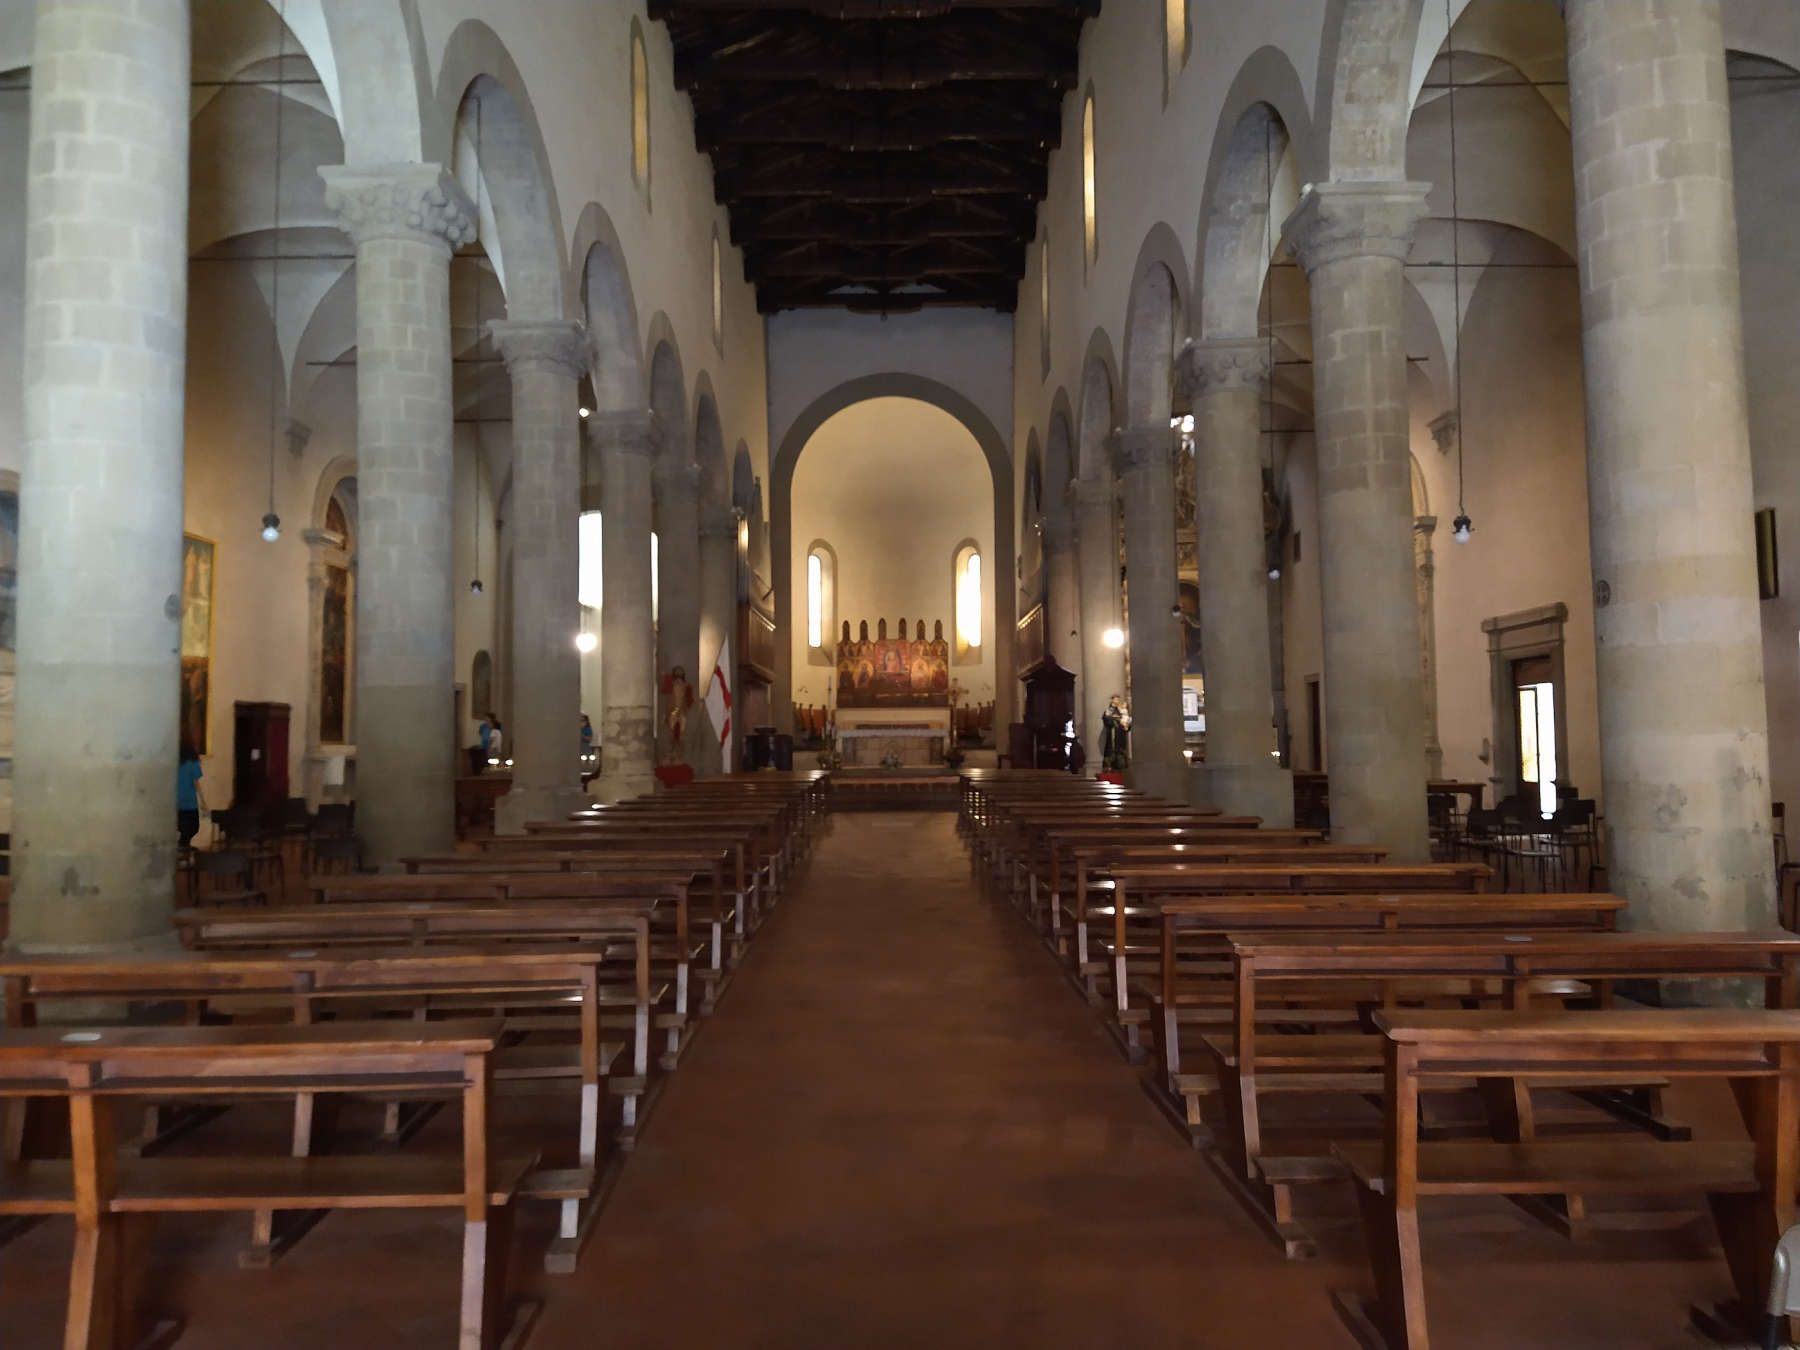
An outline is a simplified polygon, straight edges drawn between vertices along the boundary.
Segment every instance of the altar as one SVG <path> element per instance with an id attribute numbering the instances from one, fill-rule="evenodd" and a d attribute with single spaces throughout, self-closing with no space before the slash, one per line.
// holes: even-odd
<path id="1" fill-rule="evenodd" d="M 878 767 L 889 754 L 896 756 L 902 768 L 940 767 L 949 742 L 950 716 L 948 708 L 914 708 L 838 710 L 837 736 L 845 767 Z"/>

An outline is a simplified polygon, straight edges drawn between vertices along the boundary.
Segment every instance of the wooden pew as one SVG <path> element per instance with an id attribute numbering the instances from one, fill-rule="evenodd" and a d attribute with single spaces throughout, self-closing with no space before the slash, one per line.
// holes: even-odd
<path id="1" fill-rule="evenodd" d="M 1372 1302 L 1341 1292 L 1334 1300 L 1359 1341 L 1371 1350 L 1429 1350 L 1419 1200 L 1432 1195 L 1707 1194 L 1741 1309 L 1753 1315 L 1767 1295 L 1774 1245 L 1793 1220 L 1800 1175 L 1800 1014 L 1793 1011 L 1703 1009 L 1528 1013 L 1383 1010 L 1373 1018 L 1384 1037 L 1385 1120 L 1383 1141 L 1333 1146 L 1354 1177 L 1378 1293 Z M 1749 1139 L 1667 1141 L 1650 1138 L 1420 1141 L 1420 1096 L 1469 1078 L 1506 1083 L 1527 1076 L 1537 1084 L 1643 1081 L 1648 1078 L 1724 1078 L 1732 1084 Z M 1754 1334 L 1748 1326 L 1737 1327 L 1738 1339 Z"/>
<path id="2" fill-rule="evenodd" d="M 525 1180 L 524 1195 L 561 1202 L 564 1224 L 552 1256 L 570 1266 L 592 1216 L 582 1208 L 595 1189 L 601 1084 L 621 1099 L 620 1148 L 634 1148 L 648 1073 L 651 988 L 647 918 L 621 915 L 633 929 L 631 942 L 566 942 L 551 946 L 373 946 L 178 952 L 164 957 L 0 956 L 9 1027 L 31 1026 L 44 1002 L 69 1005 L 124 1000 L 184 1003 L 191 1023 L 246 999 L 260 1016 L 285 1005 L 298 1025 L 316 1022 L 323 1011 L 351 1017 L 360 1009 L 410 1012 L 418 1025 L 429 1015 L 505 1008 L 507 1031 L 568 1033 L 578 1037 L 574 1052 L 525 1045 L 501 1052 L 494 1069 L 498 1079 L 579 1076 L 578 1168 L 537 1173 Z M 633 1027 L 631 1074 L 622 1078 L 609 1072 L 624 1047 L 601 1041 L 602 1021 L 611 1008 Z M 262 1211 L 241 1265 L 267 1266 L 285 1243 L 274 1232 L 273 1211 Z M 294 1156 L 309 1156 L 317 1124 L 313 1095 L 302 1089 L 295 1097 Z M 623 953 L 629 975 L 623 981 L 610 978 Z M 246 922 L 271 911 L 243 910 Z M 336 913 L 310 910 L 315 922 Z"/>
<path id="3" fill-rule="evenodd" d="M 1372 894 L 1247 896 L 1213 895 L 1168 899 L 1161 903 L 1156 985 L 1145 989 L 1155 1038 L 1154 1068 L 1145 1076 L 1145 1086 L 1197 1146 L 1213 1139 L 1201 1113 L 1201 1100 L 1218 1092 L 1218 1078 L 1211 1070 L 1196 1071 L 1184 1062 L 1183 1027 L 1230 1025 L 1236 1003 L 1231 981 L 1230 935 L 1318 932 L 1354 936 L 1383 931 L 1436 932 L 1522 931 L 1535 933 L 1612 931 L 1627 903 L 1616 896 L 1585 892 L 1565 894 Z"/>
<path id="4" fill-rule="evenodd" d="M 429 904 L 451 901 L 470 901 L 500 904 L 529 901 L 556 901 L 587 904 L 631 912 L 648 904 L 657 940 L 652 947 L 652 963 L 670 975 L 669 996 L 673 1006 L 655 1011 L 655 1027 L 666 1035 L 662 1067 L 674 1069 L 685 1046 L 690 1022 L 691 969 L 696 958 L 707 950 L 693 943 L 687 882 L 683 876 L 600 873 L 555 874 L 538 872 L 498 873 L 480 871 L 469 873 L 315 876 L 307 879 L 306 888 L 315 902 L 337 910 L 347 903 L 364 904 L 398 903 Z M 708 995 L 715 989 L 708 971 Z"/>
<path id="5" fill-rule="evenodd" d="M 1610 1006 L 1614 980 L 1760 979 L 1770 1008 L 1792 1007 L 1800 963 L 1800 936 L 1784 933 L 1447 931 L 1440 929 L 1362 933 L 1242 933 L 1231 936 L 1233 978 L 1231 1023 L 1202 1038 L 1214 1060 L 1230 1129 L 1213 1159 L 1222 1177 L 1292 1257 L 1312 1254 L 1312 1239 L 1293 1219 L 1291 1187 L 1339 1175 L 1330 1158 L 1271 1153 L 1264 1147 L 1261 1096 L 1293 1092 L 1367 1094 L 1380 1090 L 1381 1045 L 1357 1024 L 1358 1010 L 1418 1001 L 1453 1007 L 1479 1002 L 1524 1012 L 1537 992 L 1557 1006 L 1572 992 Z M 1525 1084 L 1488 1079 L 1481 1087 L 1495 1137 L 1527 1142 L 1537 1136 L 1533 1104 Z M 1591 1103 L 1667 1134 L 1674 1133 L 1649 1107 L 1611 1095 L 1589 1093 Z M 1532 1202 L 1531 1211 L 1570 1233 L 1582 1219 L 1579 1196 L 1551 1205 Z M 1283 1029 L 1310 1026 L 1315 1034 L 1284 1034 Z"/>
<path id="6" fill-rule="evenodd" d="M 1483 892 L 1491 871 L 1478 863 L 1364 864 L 1292 862 L 1206 864 L 1181 862 L 1107 863 L 1112 891 L 1105 904 L 1092 905 L 1089 898 L 1090 870 L 1078 864 L 1075 916 L 1076 971 L 1091 1002 L 1101 1000 L 1100 979 L 1109 977 L 1112 1021 L 1130 1058 L 1137 1063 L 1144 1054 L 1137 1030 L 1147 1021 L 1147 1010 L 1132 998 L 1133 963 L 1155 983 L 1160 903 L 1168 898 L 1207 894 L 1406 893 Z M 1110 922 L 1108 939 L 1094 945 L 1089 929 L 1090 917 Z"/>
<path id="7" fill-rule="evenodd" d="M 392 1208 L 460 1210 L 465 1224 L 458 1315 L 458 1350 L 492 1350 L 521 1341 L 536 1305 L 508 1321 L 504 1298 L 513 1201 L 536 1158 L 493 1156 L 490 1141 L 490 1062 L 500 1030 L 495 1021 L 423 1025 L 352 1023 L 297 1027 L 139 1027 L 71 1030 L 65 1027 L 0 1031 L 0 1100 L 15 1109 L 25 1098 L 55 1097 L 67 1101 L 69 1159 L 13 1163 L 0 1184 L 0 1215 L 68 1215 L 75 1224 L 64 1350 L 110 1350 L 145 1340 L 138 1318 L 146 1282 L 144 1228 L 159 1213 Z M 115 1155 L 115 1114 L 120 1102 L 167 1092 L 224 1100 L 273 1092 L 408 1091 L 461 1099 L 463 1120 L 461 1157 L 395 1156 L 133 1158 Z M 178 1321 L 157 1327 L 152 1337 L 165 1345 L 181 1330 Z"/>
<path id="8" fill-rule="evenodd" d="M 731 926 L 740 945 L 755 926 L 759 888 L 751 859 L 753 835 L 747 830 L 727 838 L 710 831 L 707 837 L 644 841 L 635 835 L 623 836 L 576 829 L 561 834 L 548 829 L 527 836 L 497 836 L 475 840 L 480 854 L 444 855 L 446 859 L 466 860 L 465 867 L 438 866 L 439 858 L 402 859 L 408 870 L 426 874 L 439 871 L 510 870 L 510 860 L 525 860 L 522 869 L 549 865 L 535 860 L 555 858 L 558 870 L 652 872 L 675 864 L 706 871 L 715 897 L 730 896 Z"/>

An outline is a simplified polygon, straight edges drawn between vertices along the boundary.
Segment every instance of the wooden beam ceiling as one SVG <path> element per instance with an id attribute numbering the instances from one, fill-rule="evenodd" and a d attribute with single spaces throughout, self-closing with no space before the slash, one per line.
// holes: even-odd
<path id="1" fill-rule="evenodd" d="M 698 145 L 713 158 L 717 197 L 730 210 L 732 240 L 742 248 L 764 312 L 807 304 L 891 311 L 946 304 L 1014 309 L 1050 156 L 1060 139 L 1062 97 L 1076 85 L 1081 24 L 1099 10 L 1100 0 L 649 0 L 649 16 L 666 24 L 675 48 L 675 83 L 693 98 Z"/>

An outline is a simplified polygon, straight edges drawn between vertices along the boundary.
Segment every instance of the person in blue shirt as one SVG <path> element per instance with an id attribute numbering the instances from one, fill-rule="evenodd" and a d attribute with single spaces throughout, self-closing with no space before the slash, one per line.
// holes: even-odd
<path id="1" fill-rule="evenodd" d="M 203 801 L 199 786 L 203 773 L 198 757 L 192 745 L 184 741 L 180 748 L 177 775 L 177 820 L 180 846 L 184 849 L 190 848 L 200 826 L 200 813 Z"/>

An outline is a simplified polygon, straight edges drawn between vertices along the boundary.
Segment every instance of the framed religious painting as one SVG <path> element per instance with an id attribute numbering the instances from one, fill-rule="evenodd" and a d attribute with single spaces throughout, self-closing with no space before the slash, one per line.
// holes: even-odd
<path id="1" fill-rule="evenodd" d="M 216 545 L 214 541 L 190 534 L 183 534 L 181 601 L 181 671 L 180 736 L 199 756 L 209 753 L 210 671 Z"/>

